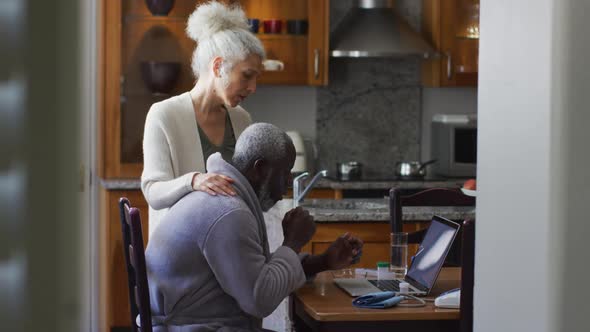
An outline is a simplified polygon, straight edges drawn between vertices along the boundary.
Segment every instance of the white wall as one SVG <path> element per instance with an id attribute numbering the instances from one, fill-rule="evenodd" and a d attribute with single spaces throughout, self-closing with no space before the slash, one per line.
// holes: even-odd
<path id="1" fill-rule="evenodd" d="M 481 2 L 481 25 L 478 112 L 479 119 L 478 144 L 478 191 L 474 318 L 474 331 L 587 331 L 589 290 L 565 284 L 576 281 L 579 286 L 587 283 L 589 272 L 587 239 L 590 235 L 585 204 L 589 196 L 587 166 L 590 161 L 587 144 L 590 140 L 590 134 L 585 128 L 589 123 L 588 106 L 589 66 L 590 50 L 587 45 L 588 28 L 584 24 L 583 12 L 589 12 L 588 4 L 574 4 L 577 0 L 486 0 Z"/>
<path id="2" fill-rule="evenodd" d="M 299 131 L 304 137 L 308 138 L 315 139 L 316 135 L 316 108 L 317 93 L 315 87 L 301 86 L 265 86 L 259 85 L 255 94 L 251 95 L 244 101 L 242 105 L 251 115 L 254 122 L 266 122 L 274 124 L 285 130 L 292 130 Z"/>
<path id="3" fill-rule="evenodd" d="M 474 316 L 474 331 L 551 331 L 555 323 L 555 306 L 551 304 L 552 294 L 547 291 L 551 281 L 550 236 L 551 223 L 560 221 L 551 220 L 550 192 L 551 128 L 551 52 L 552 37 L 551 0 L 538 0 L 522 1 L 503 0 L 499 1 L 481 1 L 480 38 L 478 158 L 478 190 Z"/>

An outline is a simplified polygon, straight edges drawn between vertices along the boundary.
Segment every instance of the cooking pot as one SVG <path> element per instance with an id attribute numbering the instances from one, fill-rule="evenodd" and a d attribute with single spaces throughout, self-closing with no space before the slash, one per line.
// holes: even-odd
<path id="1" fill-rule="evenodd" d="M 400 179 L 423 179 L 426 174 L 426 166 L 436 162 L 438 160 L 435 159 L 424 162 L 424 163 L 416 161 L 404 162 L 400 162 L 396 163 L 395 170 L 395 175 Z"/>
<path id="2" fill-rule="evenodd" d="M 355 180 L 360 180 L 362 173 L 362 164 L 356 161 L 351 161 L 347 162 L 337 163 L 337 173 L 338 179 L 346 181 Z"/>

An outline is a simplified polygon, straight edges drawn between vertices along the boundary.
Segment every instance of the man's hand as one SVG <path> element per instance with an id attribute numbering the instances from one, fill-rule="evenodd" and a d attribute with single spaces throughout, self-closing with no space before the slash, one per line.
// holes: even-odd
<path id="1" fill-rule="evenodd" d="M 316 226 L 312 216 L 310 216 L 308 211 L 298 206 L 297 208 L 293 209 L 286 213 L 282 223 L 284 238 L 283 245 L 292 248 L 297 253 L 299 253 L 302 247 L 311 239 L 315 232 Z"/>
<path id="2" fill-rule="evenodd" d="M 336 270 L 348 267 L 350 265 L 359 261 L 363 245 L 363 241 L 349 233 L 345 233 L 345 234 L 336 239 L 324 253 L 325 264 L 328 270 Z"/>
<path id="3" fill-rule="evenodd" d="M 302 265 L 307 278 L 323 271 L 330 270 L 336 270 L 348 267 L 350 265 L 358 262 L 362 253 L 363 242 L 358 238 L 353 236 L 348 233 L 346 233 L 335 240 L 325 252 L 320 255 L 312 255 L 308 256 L 302 261 Z"/>

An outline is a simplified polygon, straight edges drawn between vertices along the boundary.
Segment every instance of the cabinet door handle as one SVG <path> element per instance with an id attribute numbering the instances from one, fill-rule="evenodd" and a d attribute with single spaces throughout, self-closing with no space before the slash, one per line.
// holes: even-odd
<path id="1" fill-rule="evenodd" d="M 319 49 L 314 49 L 314 78 L 317 79 L 319 78 Z"/>
<path id="2" fill-rule="evenodd" d="M 450 52 L 448 52 L 446 53 L 447 59 L 447 79 L 450 80 L 451 80 L 452 76 L 452 57 Z"/>

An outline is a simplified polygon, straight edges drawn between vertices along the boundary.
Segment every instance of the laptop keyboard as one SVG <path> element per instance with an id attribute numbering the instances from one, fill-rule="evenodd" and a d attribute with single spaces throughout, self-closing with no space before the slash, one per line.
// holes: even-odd
<path id="1" fill-rule="evenodd" d="M 392 291 L 396 292 L 399 291 L 399 286 L 400 280 L 367 280 L 370 282 L 375 286 L 383 291 Z"/>

